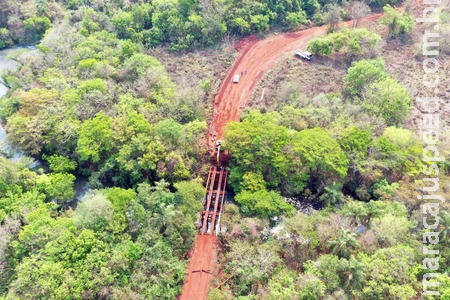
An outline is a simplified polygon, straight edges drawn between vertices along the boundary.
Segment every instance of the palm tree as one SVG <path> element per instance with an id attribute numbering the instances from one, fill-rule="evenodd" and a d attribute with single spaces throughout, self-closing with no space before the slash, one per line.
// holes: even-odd
<path id="1" fill-rule="evenodd" d="M 357 291 L 361 289 L 361 282 L 363 279 L 365 274 L 364 273 L 364 264 L 356 259 L 353 255 L 352 255 L 350 259 L 348 261 L 348 266 L 346 272 L 344 272 L 344 286 L 343 286 L 346 291 Z"/>
<path id="2" fill-rule="evenodd" d="M 332 253 L 340 257 L 349 258 L 351 254 L 352 251 L 357 249 L 359 247 L 359 243 L 356 241 L 355 234 L 351 232 L 348 230 L 342 229 L 339 236 L 337 240 L 330 241 L 328 244 L 331 249 L 332 249 Z"/>
<path id="3" fill-rule="evenodd" d="M 367 202 L 367 216 L 364 223 L 366 226 L 370 223 L 371 219 L 379 216 L 382 212 L 382 210 L 378 204 L 379 204 L 379 202 L 371 200 L 368 204 Z"/>
<path id="4" fill-rule="evenodd" d="M 334 205 L 343 202 L 344 198 L 344 196 L 342 192 L 342 184 L 339 184 L 335 182 L 332 182 L 334 183 L 330 186 L 325 187 L 325 189 L 324 193 L 320 196 L 320 200 L 324 203 L 324 206 Z"/>
<path id="5" fill-rule="evenodd" d="M 447 211 L 441 211 L 439 215 L 440 220 L 439 221 L 439 240 L 443 242 L 445 246 L 447 246 L 449 242 L 450 238 L 450 213 Z"/>

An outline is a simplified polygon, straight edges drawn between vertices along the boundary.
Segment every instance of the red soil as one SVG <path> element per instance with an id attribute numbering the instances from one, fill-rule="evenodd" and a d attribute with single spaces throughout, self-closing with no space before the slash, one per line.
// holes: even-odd
<path id="1" fill-rule="evenodd" d="M 207 300 L 208 288 L 210 285 L 212 277 L 213 268 L 216 267 L 215 260 L 213 263 L 213 257 L 216 258 L 215 252 L 217 252 L 217 236 L 213 235 L 198 235 L 196 239 L 192 258 L 190 262 L 186 281 L 184 283 L 182 293 L 178 300 Z"/>
<path id="2" fill-rule="evenodd" d="M 233 66 L 228 72 L 219 89 L 218 93 L 215 97 L 213 113 L 211 119 L 208 138 L 208 145 L 210 152 L 214 152 L 216 140 L 223 137 L 225 125 L 229 122 L 239 120 L 241 110 L 245 107 L 253 92 L 256 85 L 262 77 L 275 63 L 281 57 L 286 54 L 293 56 L 293 51 L 298 48 L 305 49 L 308 41 L 317 34 L 326 30 L 326 26 L 321 26 L 299 31 L 272 36 L 259 42 L 255 36 L 251 36 L 237 43 L 236 48 L 241 54 Z M 215 259 L 217 252 L 217 237 L 213 235 L 198 235 L 194 247 L 188 270 L 187 278 L 184 284 L 180 300 L 206 300 L 212 277 L 211 273 L 217 266 Z M 364 18 L 360 22 L 367 22 L 374 21 L 381 17 L 381 13 Z M 241 78 L 238 84 L 233 84 L 232 79 L 235 74 L 239 74 Z M 345 24 L 351 27 L 352 20 Z"/>
<path id="3" fill-rule="evenodd" d="M 229 70 L 218 91 L 215 97 L 213 113 L 211 119 L 208 140 L 208 146 L 211 153 L 215 148 L 215 141 L 223 137 L 225 125 L 229 122 L 239 120 L 241 110 L 246 106 L 248 100 L 252 94 L 256 85 L 262 77 L 264 73 L 271 69 L 277 60 L 285 54 L 292 55 L 294 50 L 298 48 L 305 49 L 308 41 L 318 33 L 326 31 L 326 26 L 321 26 L 300 31 L 276 35 L 259 41 L 253 36 L 239 42 L 236 48 L 241 51 L 239 58 Z M 362 19 L 361 22 L 366 22 L 373 21 L 379 18 L 383 14 L 379 13 Z M 239 83 L 235 84 L 232 81 L 235 74 L 241 76 Z M 345 22 L 349 27 L 353 21 Z"/>

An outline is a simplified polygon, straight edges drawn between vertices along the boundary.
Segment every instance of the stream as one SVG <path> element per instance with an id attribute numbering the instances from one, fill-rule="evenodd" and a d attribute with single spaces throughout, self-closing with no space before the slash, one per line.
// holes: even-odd
<path id="1" fill-rule="evenodd" d="M 4 83 L 2 76 L 8 71 L 15 71 L 20 67 L 20 63 L 9 57 L 13 52 L 23 48 L 16 47 L 8 49 L 0 50 L 0 98 L 6 95 L 9 89 Z M 6 132 L 0 119 L 0 155 L 5 155 L 10 158 L 14 162 L 18 162 L 26 155 L 20 150 L 16 148 L 10 143 L 8 141 Z M 75 197 L 69 202 L 71 206 L 76 206 L 76 202 L 80 201 L 89 190 L 88 179 L 84 177 L 77 176 L 74 186 Z M 28 168 L 34 169 L 42 166 L 46 164 L 36 160 Z M 34 45 L 25 48 L 31 50 L 35 49 Z"/>
<path id="2" fill-rule="evenodd" d="M 14 71 L 18 69 L 20 65 L 18 62 L 12 59 L 8 58 L 9 53 L 10 54 L 17 49 L 15 48 L 0 50 L 0 94 L 0 98 L 7 94 L 9 88 L 3 84 L 3 80 L 1 77 L 3 75 L 8 71 Z M 24 156 L 23 152 L 19 150 L 14 148 L 7 140 L 6 133 L 0 121 L 0 151 L 10 157 L 14 161 L 18 161 Z"/>

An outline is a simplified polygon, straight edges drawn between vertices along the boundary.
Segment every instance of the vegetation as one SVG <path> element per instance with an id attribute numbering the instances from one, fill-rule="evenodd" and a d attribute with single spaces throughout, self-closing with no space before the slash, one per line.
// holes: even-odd
<path id="1" fill-rule="evenodd" d="M 340 54 L 351 60 L 364 57 L 370 57 L 374 56 L 378 48 L 378 44 L 381 39 L 379 35 L 366 29 L 360 28 L 355 28 L 351 29 L 344 29 L 338 32 L 335 32 L 326 36 L 313 38 L 308 44 L 308 50 L 319 56 L 329 56 L 333 54 Z"/>
<path id="2" fill-rule="evenodd" d="M 186 273 L 186 256 L 197 233 L 195 225 L 204 192 L 202 180 L 209 162 L 203 148 L 212 97 L 220 79 L 199 76 L 183 86 L 192 65 L 162 62 L 169 51 L 186 51 L 218 45 L 225 36 L 267 32 L 272 28 L 291 29 L 310 24 L 328 24 L 333 32 L 312 39 L 308 47 L 324 65 L 341 70 L 340 90 L 307 96 L 299 92 L 299 81 L 287 84 L 284 77 L 276 79 L 283 93 L 274 93 L 275 105 L 245 110 L 240 121 L 228 123 L 221 146 L 231 153 L 228 193 L 234 200 L 226 205 L 220 221 L 227 230 L 221 234 L 220 285 L 210 292 L 210 299 L 415 299 L 421 296 L 423 231 L 423 200 L 416 198 L 424 170 L 422 137 L 417 134 L 411 96 L 416 87 L 395 74 L 389 57 L 379 58 L 382 35 L 362 28 L 338 29 L 339 21 L 351 15 L 355 22 L 369 13 L 369 7 L 385 7 L 384 25 L 388 26 L 390 36 L 401 38 L 412 34 L 411 16 L 385 5 L 396 1 L 351 2 L 320 0 L 294 1 L 207 1 L 155 0 L 150 3 L 114 1 L 9 1 L 0 2 L 0 48 L 38 42 L 36 50 L 16 56 L 22 67 L 4 77 L 12 89 L 0 101 L 0 114 L 10 142 L 26 156 L 19 160 L 0 154 L 0 299 L 177 299 Z M 439 267 L 442 299 L 449 298 L 450 223 L 449 204 L 443 202 L 435 232 L 442 242 L 429 248 L 440 251 Z M 432 167 L 439 170 L 442 197 L 449 199 L 450 166 L 441 161 Z M 80 199 L 76 197 L 75 186 L 85 179 L 90 190 Z M 448 35 L 449 12 L 443 10 L 441 31 Z M 444 133 L 439 145 L 445 156 L 449 138 Z M 321 68 L 313 62 L 307 68 Z M 344 57 L 344 64 L 334 62 Z"/>
<path id="3" fill-rule="evenodd" d="M 393 37 L 403 37 L 409 35 L 412 31 L 414 27 L 415 23 L 414 17 L 406 12 L 399 12 L 394 8 L 387 4 L 383 9 L 384 10 L 384 14 L 381 20 L 382 24 L 386 25 L 389 31 L 389 35 Z"/>
<path id="4" fill-rule="evenodd" d="M 191 181 L 177 183 L 178 191 L 169 192 L 167 182 L 161 181 L 152 186 L 146 183 L 140 184 L 136 191 L 130 189 L 112 188 L 93 191 L 87 195 L 75 210 L 60 211 L 58 194 L 73 190 L 73 181 L 63 186 L 53 184 L 53 174 L 36 174 L 23 165 L 12 163 L 2 157 L 1 166 L 1 207 L 0 211 L 2 236 L 0 247 L 1 277 L 1 292 L 7 299 L 48 297 L 77 299 L 99 297 L 115 298 L 130 297 L 173 299 L 180 291 L 180 284 L 184 278 L 185 262 L 181 259 L 195 236 L 193 221 L 197 213 L 198 190 L 204 191 L 201 184 Z M 61 199 L 68 199 L 74 196 L 61 194 Z"/>
<path id="5" fill-rule="evenodd" d="M 301 91 L 297 72 L 290 78 L 281 71 L 277 79 L 275 88 L 266 82 L 262 85 L 269 96 L 262 105 L 255 99 L 258 109 L 248 110 L 239 123 L 231 123 L 227 127 L 223 144 L 232 154 L 230 183 L 237 194 L 235 199 L 248 198 L 249 190 L 267 190 L 277 192 L 297 206 L 297 214 L 286 213 L 280 223 L 257 212 L 248 210 L 241 202 L 241 211 L 229 209 L 223 219 L 224 224 L 234 224 L 222 239 L 226 253 L 221 262 L 233 280 L 220 287 L 221 296 L 216 292 L 210 294 L 211 299 L 349 299 L 413 299 L 420 296 L 423 272 L 422 235 L 423 227 L 421 209 L 424 200 L 416 200 L 417 189 L 421 188 L 423 170 L 421 137 L 415 133 L 410 123 L 412 106 L 411 94 L 391 72 L 386 62 L 375 51 L 357 56 L 345 56 L 351 63 L 345 75 L 340 92 L 309 96 Z M 325 56 L 324 63 L 332 63 L 342 58 L 342 53 L 333 48 L 351 29 L 346 29 L 311 40 L 309 51 Z M 438 271 L 444 275 L 432 281 L 447 282 L 449 252 L 445 250 L 447 237 L 448 203 L 441 206 L 439 227 L 433 234 L 439 234 L 440 243 L 432 248 L 441 252 Z M 248 265 L 268 256 L 274 268 L 264 276 L 254 277 L 248 275 L 262 270 L 261 265 Z M 449 184 L 449 174 L 444 165 L 440 165 L 440 184 Z M 246 277 L 236 273 L 236 266 L 246 266 Z M 312 211 L 304 207 L 307 202 L 319 209 Z M 267 248 L 274 249 L 272 253 L 254 251 Z M 252 260 L 246 258 L 243 252 L 248 252 L 256 258 Z M 440 147 L 448 144 L 448 138 L 443 138 Z M 446 287 L 441 287 L 441 293 L 448 293 Z M 448 189 L 444 188 L 439 191 L 448 195 Z M 313 65 L 303 71 L 310 71 L 317 66 Z M 308 81 L 307 88 L 315 85 Z M 238 248 L 244 244 L 248 248 Z"/>

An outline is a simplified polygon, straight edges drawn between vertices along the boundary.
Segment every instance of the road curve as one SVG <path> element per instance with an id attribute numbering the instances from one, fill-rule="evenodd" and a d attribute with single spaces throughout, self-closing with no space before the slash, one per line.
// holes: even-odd
<path id="1" fill-rule="evenodd" d="M 318 33 L 326 31 L 326 26 L 319 26 L 300 31 L 281 34 L 272 36 L 262 40 L 251 39 L 245 43 L 237 60 L 227 73 L 219 88 L 214 100 L 214 106 L 208 133 L 208 149 L 213 154 L 215 147 L 215 142 L 223 137 L 225 127 L 228 122 L 239 120 L 241 110 L 246 106 L 257 84 L 265 73 L 272 68 L 275 62 L 286 53 L 292 54 L 295 49 L 300 48 L 306 48 L 307 42 Z M 376 20 L 382 16 L 382 12 L 362 19 L 361 22 L 367 22 Z M 233 83 L 233 76 L 238 73 L 241 77 L 238 84 Z M 353 21 L 349 21 L 342 24 L 351 25 Z"/>

